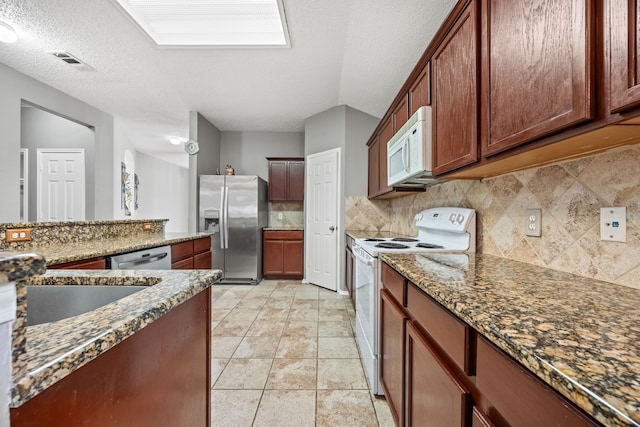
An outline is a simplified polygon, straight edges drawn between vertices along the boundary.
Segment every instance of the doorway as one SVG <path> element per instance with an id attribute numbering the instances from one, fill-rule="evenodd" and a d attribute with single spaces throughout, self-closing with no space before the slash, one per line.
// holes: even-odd
<path id="1" fill-rule="evenodd" d="M 307 206 L 305 216 L 305 269 L 306 281 L 334 291 L 338 290 L 338 276 L 339 256 L 340 252 L 338 246 L 340 241 L 338 228 L 340 203 L 339 193 L 340 147 L 324 152 L 308 155 L 305 162 L 306 172 L 306 182 L 305 197 L 307 201 Z"/>

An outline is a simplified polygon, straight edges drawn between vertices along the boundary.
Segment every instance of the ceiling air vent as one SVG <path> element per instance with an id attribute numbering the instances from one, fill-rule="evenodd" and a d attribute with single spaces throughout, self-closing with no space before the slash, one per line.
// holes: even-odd
<path id="1" fill-rule="evenodd" d="M 65 51 L 51 51 L 49 53 L 75 68 L 82 71 L 88 71 L 93 70 L 93 68 L 69 53 Z"/>

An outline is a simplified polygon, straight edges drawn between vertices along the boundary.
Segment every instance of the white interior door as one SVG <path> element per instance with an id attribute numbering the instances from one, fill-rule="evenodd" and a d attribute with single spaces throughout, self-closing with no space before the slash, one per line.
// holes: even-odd
<path id="1" fill-rule="evenodd" d="M 305 163 L 307 177 L 306 182 L 306 197 L 307 203 L 305 233 L 305 268 L 306 281 L 332 290 L 336 291 L 338 286 L 338 247 L 339 241 L 337 228 L 339 203 L 338 196 L 340 149 L 335 149 L 307 156 Z"/>
<path id="2" fill-rule="evenodd" d="M 84 149 L 37 149 L 37 221 L 72 221 L 85 220 L 85 178 Z"/>

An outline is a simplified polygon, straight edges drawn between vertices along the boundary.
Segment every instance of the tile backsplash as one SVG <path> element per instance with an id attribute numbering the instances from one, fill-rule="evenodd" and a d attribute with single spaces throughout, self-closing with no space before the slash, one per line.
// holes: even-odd
<path id="1" fill-rule="evenodd" d="M 426 208 L 440 206 L 457 206 L 473 208 L 477 210 L 477 251 L 509 258 L 640 289 L 640 145 L 580 159 L 476 181 L 453 181 L 427 188 L 426 193 L 384 201 L 371 201 L 364 197 L 347 197 L 345 226 L 349 230 L 391 231 L 411 235 L 418 234 L 412 220 L 416 213 Z M 627 206 L 627 243 L 601 241 L 599 234 L 599 217 L 600 207 Z M 542 208 L 542 237 L 529 237 L 524 235 L 525 212 L 527 208 Z"/>
<path id="2" fill-rule="evenodd" d="M 304 202 L 269 202 L 269 227 L 297 227 L 304 228 Z"/>

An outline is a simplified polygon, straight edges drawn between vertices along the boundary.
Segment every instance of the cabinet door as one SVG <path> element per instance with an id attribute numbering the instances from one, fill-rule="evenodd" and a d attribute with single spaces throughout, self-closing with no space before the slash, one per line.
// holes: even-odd
<path id="1" fill-rule="evenodd" d="M 470 417 L 470 394 L 449 369 L 442 359 L 413 324 L 409 322 L 407 328 L 406 359 L 406 416 L 405 420 L 407 426 L 432 426 L 436 427 L 445 426 L 469 426 Z"/>
<path id="2" fill-rule="evenodd" d="M 207 251 L 194 255 L 193 260 L 194 269 L 212 269 L 212 255 L 211 251 Z"/>
<path id="3" fill-rule="evenodd" d="M 465 8 L 451 30 L 435 52 L 432 61 L 433 96 L 432 101 L 433 113 L 433 170 L 436 175 L 450 171 L 478 160 L 478 125 L 477 44 L 476 1 L 472 0 Z"/>
<path id="4" fill-rule="evenodd" d="M 270 274 L 281 275 L 283 270 L 283 240 L 264 240 L 263 245 L 263 273 L 265 276 Z"/>
<path id="5" fill-rule="evenodd" d="M 93 269 L 102 270 L 106 269 L 106 262 L 105 258 L 93 258 L 95 259 L 77 261 L 61 264 L 46 267 L 48 269 Z"/>
<path id="6" fill-rule="evenodd" d="M 379 165 L 379 137 L 376 137 L 373 143 L 369 146 L 368 155 L 368 197 L 371 198 L 376 196 L 379 192 L 379 178 L 380 174 Z"/>
<path id="7" fill-rule="evenodd" d="M 283 260 L 283 274 L 288 275 L 302 276 L 303 274 L 304 245 L 302 240 L 297 241 L 283 241 L 283 251 L 284 255 Z"/>
<path id="8" fill-rule="evenodd" d="M 380 364 L 380 380 L 384 390 L 387 402 L 397 425 L 404 425 L 402 420 L 404 413 L 403 407 L 404 403 L 404 354 L 405 348 L 404 344 L 405 328 L 407 317 L 402 308 L 386 290 L 382 289 L 380 293 L 380 334 L 381 344 L 380 349 L 381 353 Z"/>
<path id="9" fill-rule="evenodd" d="M 179 261 L 173 262 L 171 268 L 174 270 L 189 269 L 193 269 L 194 267 L 194 261 L 193 257 L 189 257 Z"/>
<path id="10" fill-rule="evenodd" d="M 420 107 L 424 106 L 431 105 L 430 82 L 431 78 L 430 73 L 430 63 L 427 64 L 417 77 L 416 79 L 409 89 L 409 116 L 412 116 Z"/>
<path id="11" fill-rule="evenodd" d="M 288 177 L 287 200 L 292 201 L 304 201 L 304 193 L 305 187 L 304 183 L 305 177 L 304 161 L 289 161 L 288 168 Z"/>
<path id="12" fill-rule="evenodd" d="M 392 187 L 388 185 L 387 166 L 387 143 L 394 136 L 393 127 L 393 117 L 389 117 L 381 129 L 380 134 L 378 147 L 379 151 L 378 158 L 379 165 L 378 168 L 379 172 L 378 179 L 379 179 L 378 186 L 379 190 L 378 194 L 383 194 L 392 191 Z"/>
<path id="13" fill-rule="evenodd" d="M 394 109 L 393 114 L 393 125 L 392 136 L 406 123 L 409 117 L 409 95 L 407 94 L 399 102 Z"/>
<path id="14" fill-rule="evenodd" d="M 593 76 L 594 63 L 593 50 L 593 1 L 575 0 L 556 1 L 549 0 L 523 1 L 482 0 L 483 98 L 482 151 L 485 156 L 497 153 L 592 118 Z"/>
<path id="15" fill-rule="evenodd" d="M 640 105 L 640 67 L 638 63 L 638 58 L 640 51 L 640 0 L 610 0 L 609 18 L 608 27 L 610 34 L 610 94 L 611 112 L 618 112 L 628 108 Z"/>
<path id="16" fill-rule="evenodd" d="M 269 186 L 268 190 L 269 196 L 269 201 L 287 201 L 287 161 L 269 161 Z"/>

